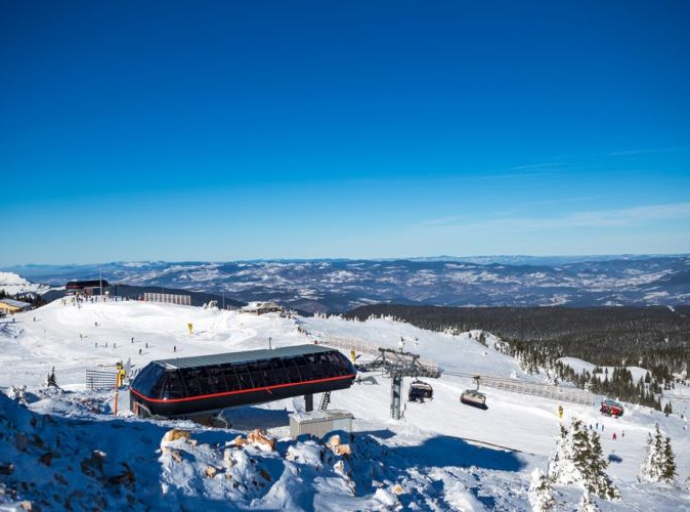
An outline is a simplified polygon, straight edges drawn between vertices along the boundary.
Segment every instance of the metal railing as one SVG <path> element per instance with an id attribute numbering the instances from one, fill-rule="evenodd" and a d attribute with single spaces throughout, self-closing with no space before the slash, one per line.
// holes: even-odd
<path id="1" fill-rule="evenodd" d="M 443 372 L 444 375 L 454 376 L 468 379 L 472 379 L 481 386 L 521 394 L 535 396 L 543 398 L 583 405 L 593 405 L 595 395 L 588 391 L 576 388 L 562 387 L 544 383 L 529 382 L 506 378 L 458 373 L 448 372 Z"/>
<path id="2" fill-rule="evenodd" d="M 86 372 L 86 388 L 92 391 L 107 390 L 113 390 L 117 388 L 118 373 L 112 371 L 108 372 L 104 371 L 88 370 Z"/>

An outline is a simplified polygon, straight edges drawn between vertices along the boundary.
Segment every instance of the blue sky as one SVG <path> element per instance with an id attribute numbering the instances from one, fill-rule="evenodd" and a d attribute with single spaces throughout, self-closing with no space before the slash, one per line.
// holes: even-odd
<path id="1" fill-rule="evenodd" d="M 375 257 L 506 254 L 550 255 L 690 252 L 690 6 L 685 2 L 206 2 L 45 2 L 0 2 L 0 265 L 35 263 L 78 263 L 123 260 L 224 260 L 256 258 Z"/>

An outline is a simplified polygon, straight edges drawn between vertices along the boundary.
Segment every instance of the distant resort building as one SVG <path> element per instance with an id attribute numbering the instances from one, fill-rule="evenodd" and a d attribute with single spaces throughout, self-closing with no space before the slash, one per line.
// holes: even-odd
<path id="1" fill-rule="evenodd" d="M 254 314 L 261 315 L 266 313 L 277 312 L 284 312 L 285 310 L 283 307 L 274 302 L 250 302 L 249 304 L 241 308 L 241 312 Z"/>
<path id="2" fill-rule="evenodd" d="M 144 301 L 149 302 L 155 302 L 168 303 L 180 305 L 191 305 L 191 296 L 182 294 L 156 293 L 144 292 Z"/>
<path id="3" fill-rule="evenodd" d="M 105 295 L 109 294 L 108 287 L 109 289 L 109 284 L 107 281 L 102 279 L 103 280 L 76 281 L 72 281 L 66 284 L 65 289 L 65 294 L 68 296 L 72 296 L 81 295 L 88 296 Z"/>
<path id="4" fill-rule="evenodd" d="M 0 299 L 0 314 L 13 314 L 19 312 L 31 310 L 32 304 L 12 299 Z"/>

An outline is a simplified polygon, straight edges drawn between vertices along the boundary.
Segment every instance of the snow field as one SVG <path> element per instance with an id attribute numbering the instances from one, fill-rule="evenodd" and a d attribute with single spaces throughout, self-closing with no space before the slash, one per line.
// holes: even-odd
<path id="1" fill-rule="evenodd" d="M 373 460 L 348 462 L 357 490 L 353 497 L 348 480 L 332 471 L 321 473 L 314 460 L 314 444 L 284 440 L 279 456 L 255 455 L 270 471 L 273 479 L 264 491 L 241 491 L 198 475 L 204 466 L 221 463 L 217 452 L 187 447 L 190 459 L 182 465 L 151 456 L 145 443 L 135 443 L 130 457 L 140 458 L 141 473 L 151 482 L 159 482 L 178 505 L 197 503 L 208 507 L 223 497 L 235 500 L 238 507 L 334 510 L 371 509 L 383 506 L 442 510 L 529 509 L 527 494 L 531 472 L 538 467 L 545 471 L 549 454 L 554 450 L 559 421 L 569 424 L 572 417 L 580 418 L 587 427 L 598 425 L 604 453 L 613 457 L 608 472 L 624 497 L 622 502 L 600 503 L 602 510 L 676 510 L 690 506 L 690 495 L 678 488 L 636 482 L 647 436 L 657 421 L 665 435 L 671 435 L 681 484 L 690 472 L 690 441 L 683 420 L 627 403 L 625 416 L 618 419 L 601 417 L 597 408 L 564 403 L 564 419 L 558 420 L 558 402 L 486 388 L 488 409 L 484 411 L 460 404 L 458 395 L 473 384 L 467 379 L 444 375 L 439 380 L 427 379 L 434 387 L 434 399 L 423 404 L 406 403 L 402 421 L 389 419 L 390 381 L 376 372 L 371 374 L 378 384 L 359 384 L 333 394 L 331 408 L 351 410 L 355 416 L 356 448 L 381 459 L 382 467 L 372 466 Z M 139 302 L 109 302 L 85 303 L 80 307 L 59 300 L 42 308 L 0 321 L 0 386 L 39 386 L 54 365 L 59 385 L 72 390 L 83 386 L 85 369 L 114 369 L 114 362 L 130 360 L 139 369 L 152 360 L 267 347 L 269 337 L 274 347 L 306 343 L 335 336 L 397 349 L 402 336 L 406 350 L 434 360 L 447 371 L 544 381 L 544 376 L 524 374 L 513 359 L 493 349 L 494 337 L 487 335 L 488 348 L 470 338 L 467 333 L 455 336 L 427 331 L 388 318 L 357 322 L 334 318 L 283 318 L 273 314 L 258 317 L 238 312 Z M 230 440 L 235 435 L 222 430 L 208 431 L 186 422 L 157 423 L 133 418 L 115 419 L 79 409 L 64 396 L 32 403 L 32 411 L 70 418 L 77 416 L 110 433 L 108 449 L 112 452 L 125 437 L 143 429 L 149 443 L 157 444 L 164 429 L 180 424 L 205 438 Z M 280 438 L 286 436 L 287 413 L 303 406 L 299 398 L 225 412 L 237 428 L 248 430 L 261 425 Z M 582 492 L 557 486 L 559 503 L 576 504 Z M 282 460 L 291 449 L 301 452 L 301 463 Z M 104 403 L 108 400 L 81 392 L 75 396 Z M 397 497 L 389 488 L 400 483 L 405 492 Z M 388 483 L 376 489 L 377 475 Z M 193 323 L 193 335 L 186 332 L 188 322 Z M 112 430 L 113 420 L 125 427 Z M 404 394 L 411 379 L 405 379 Z M 90 442 L 99 445 L 95 435 Z"/>

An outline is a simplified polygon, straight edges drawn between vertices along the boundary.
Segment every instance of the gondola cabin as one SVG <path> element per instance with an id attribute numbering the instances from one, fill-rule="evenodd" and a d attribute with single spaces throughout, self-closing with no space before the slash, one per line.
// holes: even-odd
<path id="1" fill-rule="evenodd" d="M 482 409 L 487 409 L 486 400 L 486 395 L 478 391 L 474 390 L 465 390 L 461 395 L 460 399 L 461 403 L 472 406 Z"/>
<path id="2" fill-rule="evenodd" d="M 143 368 L 131 384 L 132 411 L 139 416 L 179 417 L 205 413 L 232 407 L 278 400 L 285 398 L 350 388 L 356 375 L 355 369 L 346 356 L 336 350 L 316 345 L 301 345 L 270 350 L 258 350 L 153 361 Z"/>
<path id="3" fill-rule="evenodd" d="M 422 402 L 427 399 L 429 400 L 433 399 L 433 389 L 431 385 L 425 382 L 418 380 L 416 380 L 410 384 L 408 395 L 408 400 L 414 402 L 418 401 Z"/>
<path id="4" fill-rule="evenodd" d="M 619 417 L 623 415 L 624 409 L 622 405 L 615 401 L 610 399 L 606 399 L 602 401 L 600 411 L 602 414 L 614 417 Z"/>

